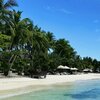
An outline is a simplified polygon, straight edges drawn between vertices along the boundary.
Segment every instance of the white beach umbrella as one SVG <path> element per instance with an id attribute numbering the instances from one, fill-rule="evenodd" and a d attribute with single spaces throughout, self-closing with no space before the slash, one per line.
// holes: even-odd
<path id="1" fill-rule="evenodd" d="M 61 65 L 60 65 L 56 68 L 59 69 L 63 69 L 65 67 Z"/>
<path id="2" fill-rule="evenodd" d="M 64 66 L 64 69 L 71 69 L 67 66 Z"/>
<path id="3" fill-rule="evenodd" d="M 82 71 L 86 72 L 91 70 L 87 68 Z"/>
<path id="4" fill-rule="evenodd" d="M 60 65 L 60 67 L 59 65 L 57 69 L 71 69 L 67 66 Z"/>
<path id="5" fill-rule="evenodd" d="M 74 67 L 75 68 L 71 68 L 69 69 L 73 70 L 77 71 L 78 69 Z"/>

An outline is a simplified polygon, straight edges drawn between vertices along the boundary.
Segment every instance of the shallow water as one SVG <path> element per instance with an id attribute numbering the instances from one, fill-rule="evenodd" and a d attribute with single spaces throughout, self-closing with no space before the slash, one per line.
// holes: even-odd
<path id="1" fill-rule="evenodd" d="M 43 90 L 32 92 L 25 94 L 21 95 L 8 98 L 4 99 L 0 99 L 1 100 L 100 100 L 100 80 L 89 80 L 87 81 L 78 81 L 73 83 L 75 84 L 66 85 L 62 86 L 64 85 L 53 86 L 45 90 Z"/>

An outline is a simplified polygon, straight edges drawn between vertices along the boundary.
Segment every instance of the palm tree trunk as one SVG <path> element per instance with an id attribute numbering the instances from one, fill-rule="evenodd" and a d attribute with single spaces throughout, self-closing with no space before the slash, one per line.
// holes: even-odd
<path id="1" fill-rule="evenodd" d="M 10 64 L 9 67 L 10 65 L 8 73 L 9 77 L 11 76 L 10 73 L 12 67 L 17 56 L 18 55 L 12 55 L 11 59 L 12 58 L 13 59 L 11 64 L 9 63 Z"/>
<path id="2" fill-rule="evenodd" d="M 12 60 L 14 56 L 14 54 L 10 57 L 9 61 L 9 65 Z"/>
<path id="3" fill-rule="evenodd" d="M 17 56 L 18 55 L 14 55 L 12 63 L 10 64 L 10 68 L 8 69 L 11 69 L 15 60 Z"/>

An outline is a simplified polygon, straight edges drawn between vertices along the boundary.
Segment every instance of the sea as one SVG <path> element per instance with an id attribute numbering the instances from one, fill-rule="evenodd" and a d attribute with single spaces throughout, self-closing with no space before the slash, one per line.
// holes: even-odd
<path id="1" fill-rule="evenodd" d="M 59 85 L 55 85 L 48 87 L 48 88 L 37 91 L 32 91 L 28 93 L 23 94 L 10 97 L 6 98 L 2 99 L 4 98 L 0 99 L 1 100 L 100 100 L 100 80 L 96 80 L 96 79 L 94 80 L 78 81 L 71 83 L 66 83 Z"/>

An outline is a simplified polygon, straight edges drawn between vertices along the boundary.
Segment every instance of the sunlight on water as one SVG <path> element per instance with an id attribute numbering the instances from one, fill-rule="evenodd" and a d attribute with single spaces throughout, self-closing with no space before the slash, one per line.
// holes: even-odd
<path id="1" fill-rule="evenodd" d="M 87 81 L 78 81 L 73 84 L 69 85 L 61 86 L 55 86 L 46 90 L 43 90 L 29 93 L 17 96 L 11 97 L 10 98 L 2 99 L 3 100 L 100 100 L 100 80 L 91 80 Z"/>

